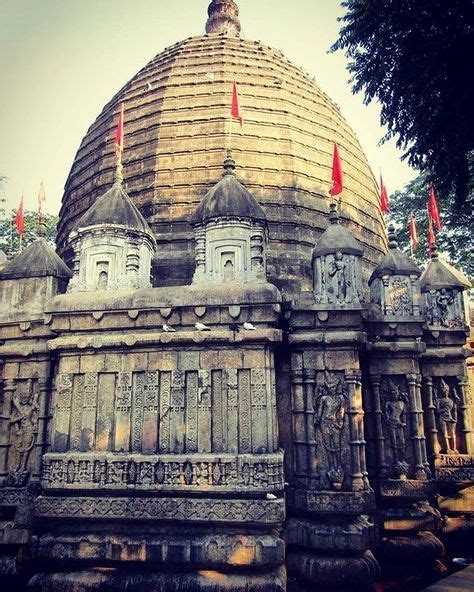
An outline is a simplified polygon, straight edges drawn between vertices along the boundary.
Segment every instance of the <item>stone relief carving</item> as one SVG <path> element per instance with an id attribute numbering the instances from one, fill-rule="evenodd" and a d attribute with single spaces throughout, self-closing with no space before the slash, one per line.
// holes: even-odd
<path id="1" fill-rule="evenodd" d="M 392 313 L 396 315 L 410 315 L 412 312 L 412 307 L 410 291 L 410 285 L 409 280 L 403 277 L 393 277 L 390 283 L 390 296 L 392 308 Z"/>
<path id="2" fill-rule="evenodd" d="M 442 451 L 446 454 L 458 454 L 456 434 L 456 429 L 458 418 L 458 405 L 460 402 L 460 398 L 457 393 L 455 387 L 448 384 L 446 380 L 441 379 L 438 385 L 434 387 L 435 399 L 435 411 L 438 433 L 441 441 Z"/>
<path id="3" fill-rule="evenodd" d="M 96 453 L 82 455 L 61 455 L 49 454 L 45 456 L 42 475 L 43 486 L 47 489 L 130 489 L 130 487 L 147 490 L 207 490 L 211 488 L 215 491 L 234 489 L 254 491 L 282 490 L 284 485 L 283 464 L 281 455 L 237 456 L 230 455 L 210 456 L 195 455 L 191 456 L 174 455 L 160 456 L 127 455 L 118 457 Z"/>
<path id="4" fill-rule="evenodd" d="M 406 461 L 407 447 L 407 423 L 409 399 L 408 398 L 407 390 L 396 378 L 385 378 L 381 384 L 381 405 L 382 415 L 387 435 L 392 467 L 392 477 L 397 478 L 406 478 L 409 466 Z"/>
<path id="5" fill-rule="evenodd" d="M 347 254 L 337 250 L 335 253 L 322 256 L 316 257 L 313 264 L 314 270 L 314 288 L 315 300 L 317 304 L 355 305 L 362 304 L 364 300 L 361 278 L 361 274 L 359 258 L 353 255 Z"/>
<path id="6" fill-rule="evenodd" d="M 426 308 L 429 324 L 449 328 L 455 328 L 464 326 L 464 309 L 462 299 L 462 292 L 456 290 L 445 288 L 428 292 L 425 295 Z"/>
<path id="7" fill-rule="evenodd" d="M 39 393 L 37 381 L 30 379 L 17 382 L 12 401 L 12 412 L 10 418 L 10 470 L 6 482 L 6 486 L 24 486 L 28 481 L 30 472 L 28 468 L 28 463 L 31 452 L 36 442 L 38 431 L 39 407 Z"/>
<path id="8" fill-rule="evenodd" d="M 326 474 L 331 486 L 335 490 L 340 490 L 342 486 L 344 475 L 342 460 L 342 440 L 345 417 L 347 406 L 347 398 L 343 380 L 325 371 L 324 376 L 324 383 L 317 389 L 314 404 L 315 413 L 314 418 L 315 431 L 321 435 L 321 439 L 327 461 L 327 469 Z"/>

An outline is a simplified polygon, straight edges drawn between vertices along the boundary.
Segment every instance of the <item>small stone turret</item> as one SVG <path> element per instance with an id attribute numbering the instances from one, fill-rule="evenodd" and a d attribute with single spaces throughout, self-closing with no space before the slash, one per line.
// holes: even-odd
<path id="1" fill-rule="evenodd" d="M 234 173 L 235 164 L 230 151 L 225 161 L 223 178 L 209 191 L 190 219 L 190 224 L 195 228 L 196 246 L 196 269 L 192 283 L 229 283 L 233 282 L 252 283 L 266 281 L 266 263 L 265 254 L 266 232 L 266 216 L 258 202 L 236 178 Z"/>
<path id="2" fill-rule="evenodd" d="M 464 292 L 470 288 L 471 284 L 467 277 L 448 263 L 440 259 L 435 246 L 431 259 L 421 277 L 422 309 L 427 318 L 428 326 L 440 329 L 463 330 L 468 323 L 469 313 L 467 303 L 464 298 Z"/>
<path id="3" fill-rule="evenodd" d="M 363 250 L 350 232 L 339 223 L 339 219 L 335 202 L 330 204 L 330 225 L 320 238 L 313 252 L 313 290 L 316 303 L 336 307 L 361 307 L 364 303 L 362 280 L 362 271 L 361 262 Z"/>
<path id="4" fill-rule="evenodd" d="M 68 290 L 73 291 L 111 290 L 125 288 L 151 288 L 151 267 L 153 254 L 156 249 L 156 242 L 150 227 L 131 200 L 122 186 L 121 164 L 119 164 L 113 186 L 103 195 L 96 202 L 83 216 L 70 236 L 70 242 L 74 252 L 73 269 L 73 277 Z"/>
<path id="5" fill-rule="evenodd" d="M 371 315 L 378 318 L 391 317 L 420 317 L 420 286 L 419 279 L 421 272 L 411 259 L 399 249 L 394 227 L 390 226 L 388 230 L 389 250 L 380 264 L 376 267 L 369 280 L 371 304 Z"/>
<path id="6" fill-rule="evenodd" d="M 72 276 L 71 271 L 44 238 L 45 234 L 44 225 L 40 225 L 39 237 L 11 261 L 7 263 L 0 274 L 0 309 L 3 313 L 12 317 L 25 313 L 29 315 L 42 314 L 47 301 L 57 294 L 65 291 L 67 283 Z"/>

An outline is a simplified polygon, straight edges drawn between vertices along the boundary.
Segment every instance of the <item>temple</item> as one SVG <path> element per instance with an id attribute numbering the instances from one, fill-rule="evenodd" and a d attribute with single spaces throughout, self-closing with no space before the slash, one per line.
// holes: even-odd
<path id="1" fill-rule="evenodd" d="M 149 592 L 284 592 L 288 590 L 366 589 L 382 578 L 429 568 L 450 548 L 461 548 L 474 533 L 474 458 L 469 370 L 468 280 L 435 252 L 423 271 L 399 249 L 395 228 L 385 230 L 373 174 L 353 133 L 336 106 L 305 73 L 272 48 L 240 37 L 239 7 L 232 0 L 211 1 L 205 33 L 170 46 L 152 60 L 104 108 L 80 145 L 64 190 L 56 252 L 41 236 L 0 271 L 0 581 L 5 588 L 38 592 L 142 590 Z M 338 143 L 345 168 L 344 192 L 336 199 L 328 198 L 333 141 Z M 125 106 L 126 146 L 122 166 L 117 166 L 112 137 L 121 103 Z M 246 118 L 243 129 L 229 118 L 229 100 L 234 79 L 238 81 Z"/>

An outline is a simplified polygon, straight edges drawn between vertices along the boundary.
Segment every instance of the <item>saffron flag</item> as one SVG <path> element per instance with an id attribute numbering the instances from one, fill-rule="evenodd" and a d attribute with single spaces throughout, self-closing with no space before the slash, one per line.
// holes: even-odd
<path id="1" fill-rule="evenodd" d="M 234 80 L 233 87 L 233 92 L 231 109 L 231 113 L 232 117 L 240 122 L 241 128 L 243 125 L 243 119 L 240 108 L 240 103 L 238 91 L 237 84 Z"/>
<path id="2" fill-rule="evenodd" d="M 124 102 L 121 105 L 115 139 L 115 149 L 117 158 L 120 159 L 122 155 L 124 148 Z"/>
<path id="3" fill-rule="evenodd" d="M 380 204 L 381 212 L 384 214 L 389 212 L 389 206 L 390 202 L 387 190 L 383 182 L 382 175 L 380 175 Z"/>
<path id="4" fill-rule="evenodd" d="M 430 218 L 435 225 L 438 230 L 439 231 L 443 230 L 442 229 L 437 203 L 435 192 L 433 184 L 430 185 L 429 201 L 429 205 L 428 209 Z"/>
<path id="5" fill-rule="evenodd" d="M 43 204 L 46 200 L 45 190 L 44 187 L 43 180 L 41 180 L 39 192 L 38 197 L 38 221 L 40 225 L 42 223 L 43 213 Z"/>
<path id="6" fill-rule="evenodd" d="M 23 195 L 22 195 L 19 207 L 16 214 L 15 220 L 15 224 L 19 235 L 22 236 L 24 231 L 24 219 L 23 198 L 24 200 Z"/>
<path id="7" fill-rule="evenodd" d="M 343 189 L 343 178 L 341 162 L 339 154 L 338 147 L 336 143 L 334 143 L 333 162 L 332 173 L 332 177 L 333 185 L 329 193 L 333 196 L 339 195 Z"/>
<path id="8" fill-rule="evenodd" d="M 410 220 L 410 234 L 412 249 L 415 250 L 419 244 L 417 231 L 416 222 L 414 217 L 412 213 L 411 215 Z"/>
<path id="9" fill-rule="evenodd" d="M 430 212 L 428 217 L 429 219 L 428 235 L 429 251 L 430 255 L 434 254 L 433 253 L 434 247 L 436 243 L 436 237 L 431 217 L 431 216 Z"/>

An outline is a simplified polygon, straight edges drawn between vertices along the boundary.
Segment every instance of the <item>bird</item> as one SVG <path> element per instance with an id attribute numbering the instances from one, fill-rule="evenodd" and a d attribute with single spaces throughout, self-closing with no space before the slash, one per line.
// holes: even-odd
<path id="1" fill-rule="evenodd" d="M 277 498 L 277 496 L 271 493 L 267 493 L 266 495 L 266 499 L 269 500 L 276 500 Z"/>
<path id="2" fill-rule="evenodd" d="M 164 332 L 176 332 L 176 328 L 175 330 L 172 326 L 165 324 L 164 323 L 163 328 L 162 326 Z"/>
<path id="3" fill-rule="evenodd" d="M 244 330 L 249 331 L 256 331 L 256 327 L 251 323 L 249 322 L 245 322 L 243 326 Z"/>
<path id="4" fill-rule="evenodd" d="M 203 323 L 197 322 L 195 324 L 195 329 L 198 331 L 209 331 L 212 329 Z"/>

